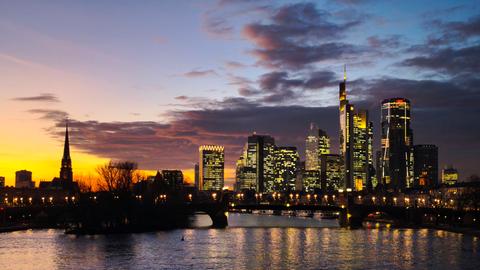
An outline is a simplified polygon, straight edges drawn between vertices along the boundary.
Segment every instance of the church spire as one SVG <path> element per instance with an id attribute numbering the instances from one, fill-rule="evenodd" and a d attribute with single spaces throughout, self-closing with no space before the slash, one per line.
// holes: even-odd
<path id="1" fill-rule="evenodd" d="M 65 136 L 64 145 L 63 160 L 70 160 L 70 156 L 69 141 L 68 124 L 68 118 L 66 121 L 66 127 Z"/>
<path id="2" fill-rule="evenodd" d="M 60 178 L 65 183 L 71 183 L 73 180 L 73 175 L 71 162 L 70 153 L 69 140 L 68 123 L 68 119 L 66 123 L 65 137 L 64 146 L 64 150 L 62 159 L 61 163 Z"/>

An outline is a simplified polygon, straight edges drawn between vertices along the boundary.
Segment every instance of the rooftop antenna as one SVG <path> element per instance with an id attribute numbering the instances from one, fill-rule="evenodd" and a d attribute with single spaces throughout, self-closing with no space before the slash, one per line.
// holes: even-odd
<path id="1" fill-rule="evenodd" d="M 344 64 L 344 81 L 348 80 L 347 79 L 346 70 L 346 64 Z"/>

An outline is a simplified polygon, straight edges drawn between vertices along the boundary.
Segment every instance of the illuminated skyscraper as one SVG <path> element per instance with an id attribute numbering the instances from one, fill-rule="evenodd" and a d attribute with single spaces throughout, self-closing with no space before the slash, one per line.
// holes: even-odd
<path id="1" fill-rule="evenodd" d="M 337 190 L 343 188 L 344 180 L 344 174 L 343 169 L 342 158 L 340 155 L 330 154 L 326 154 L 321 156 L 321 187 L 322 191 L 332 191 Z"/>
<path id="2" fill-rule="evenodd" d="M 296 185 L 297 167 L 299 159 L 299 155 L 297 151 L 296 147 L 275 147 L 275 161 L 274 172 L 276 173 L 273 185 L 268 190 L 269 192 L 274 191 L 291 191 L 296 190 Z"/>
<path id="3" fill-rule="evenodd" d="M 203 145 L 199 147 L 199 190 L 222 190 L 224 183 L 224 147 L 215 145 Z"/>
<path id="4" fill-rule="evenodd" d="M 236 178 L 237 188 L 244 189 L 253 189 L 258 192 L 270 192 L 273 188 L 275 176 L 274 168 L 275 142 L 273 137 L 266 135 L 258 135 L 254 133 L 253 135 L 248 137 L 248 140 L 241 155 L 237 161 Z"/>
<path id="5" fill-rule="evenodd" d="M 382 103 L 381 114 L 382 142 L 382 160 L 381 177 L 382 181 L 388 188 L 397 189 L 403 189 L 412 187 L 414 178 L 413 169 L 413 134 L 410 125 L 411 118 L 410 113 L 411 108 L 410 101 L 404 98 L 385 99 Z"/>
<path id="6" fill-rule="evenodd" d="M 318 171 L 319 169 L 319 144 L 318 127 L 313 123 L 311 123 L 309 129 L 308 134 L 306 139 L 305 166 L 305 170 L 310 171 Z"/>
<path id="7" fill-rule="evenodd" d="M 427 187 L 432 188 L 438 185 L 438 147 L 434 145 L 414 145 L 414 187 Z"/>
<path id="8" fill-rule="evenodd" d="M 371 184 L 371 172 L 373 168 L 373 155 L 372 151 L 373 131 L 373 125 L 368 118 L 368 112 L 364 110 L 355 111 L 354 106 L 348 102 L 346 91 L 346 72 L 344 69 L 344 81 L 339 84 L 339 99 L 340 103 L 339 107 L 340 123 L 340 155 L 342 158 L 342 172 L 344 173 L 343 182 L 340 187 L 343 188 L 350 188 L 354 190 L 362 190 Z"/>
<path id="9" fill-rule="evenodd" d="M 353 159 L 352 157 L 353 168 L 354 186 L 355 190 L 360 190 L 364 189 L 368 186 L 371 186 L 372 177 L 370 172 L 370 168 L 373 167 L 373 155 L 372 151 L 373 134 L 372 130 L 373 124 L 368 121 L 368 111 L 364 110 L 359 110 L 353 114 Z"/>
<path id="10" fill-rule="evenodd" d="M 353 122 L 354 106 L 350 104 L 347 99 L 346 90 L 346 72 L 344 68 L 344 79 L 339 85 L 339 99 L 340 103 L 339 105 L 340 127 L 340 136 L 339 140 L 340 144 L 340 155 L 342 158 L 342 164 L 344 176 L 340 188 L 353 188 L 354 179 L 353 176 L 353 132 L 354 134 L 353 126 Z"/>

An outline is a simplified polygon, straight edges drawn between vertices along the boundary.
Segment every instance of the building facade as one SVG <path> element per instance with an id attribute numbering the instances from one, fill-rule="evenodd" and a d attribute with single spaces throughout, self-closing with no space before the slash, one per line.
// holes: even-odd
<path id="1" fill-rule="evenodd" d="M 4 188 L 5 186 L 5 177 L 1 176 L 0 177 L 0 188 Z"/>
<path id="2" fill-rule="evenodd" d="M 448 185 L 454 185 L 458 183 L 459 175 L 458 170 L 454 168 L 451 166 L 442 169 L 442 183 Z"/>
<path id="3" fill-rule="evenodd" d="M 183 189 L 184 184 L 184 180 L 183 173 L 181 170 L 162 170 L 163 181 L 164 180 L 168 184 L 169 188 L 175 190 L 179 190 Z"/>
<path id="4" fill-rule="evenodd" d="M 381 142 L 382 160 L 381 176 L 382 182 L 386 187 L 391 189 L 400 190 L 413 187 L 414 178 L 413 165 L 414 160 L 413 155 L 413 133 L 410 126 L 411 118 L 410 112 L 411 110 L 410 100 L 403 98 L 392 98 L 383 100 L 381 108 L 381 120 L 382 138 Z"/>
<path id="5" fill-rule="evenodd" d="M 203 145 L 199 147 L 199 190 L 222 190 L 224 185 L 224 147 L 216 145 Z"/>
<path id="6" fill-rule="evenodd" d="M 321 165 L 322 165 L 320 173 L 321 183 L 321 189 L 324 191 L 335 191 L 343 188 L 344 184 L 344 174 L 343 169 L 344 167 L 342 163 L 342 156 L 334 154 L 326 154 L 321 156 Z"/>
<path id="7" fill-rule="evenodd" d="M 434 145 L 428 144 L 422 145 L 414 145 L 414 187 L 426 187 L 431 188 L 435 187 L 439 184 L 438 177 L 438 147 Z"/>
<path id="8" fill-rule="evenodd" d="M 15 173 L 15 188 L 33 188 L 35 187 L 35 183 L 32 180 L 32 172 L 30 171 L 24 170 L 20 170 Z"/>
<path id="9" fill-rule="evenodd" d="M 281 147 L 275 147 L 275 162 L 274 168 L 275 176 L 273 185 L 268 184 L 267 188 L 267 192 L 287 192 L 296 190 L 297 170 L 297 166 L 299 162 L 299 155 L 296 147 L 283 146 Z"/>

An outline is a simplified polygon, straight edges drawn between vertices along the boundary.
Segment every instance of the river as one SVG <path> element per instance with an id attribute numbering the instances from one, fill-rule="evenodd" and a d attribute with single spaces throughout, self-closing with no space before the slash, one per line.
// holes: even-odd
<path id="1" fill-rule="evenodd" d="M 391 269 L 480 269 L 480 239 L 476 237 L 442 231 L 423 229 L 396 229 L 375 225 L 363 229 L 351 230 L 339 228 L 336 220 L 321 220 L 314 218 L 307 218 L 245 214 L 229 214 L 229 227 L 225 229 L 211 229 L 207 227 L 210 222 L 208 216 L 200 215 L 195 217 L 196 228 L 136 234 L 81 236 L 66 235 L 60 230 L 33 230 L 4 233 L 0 233 L 0 269 Z"/>

